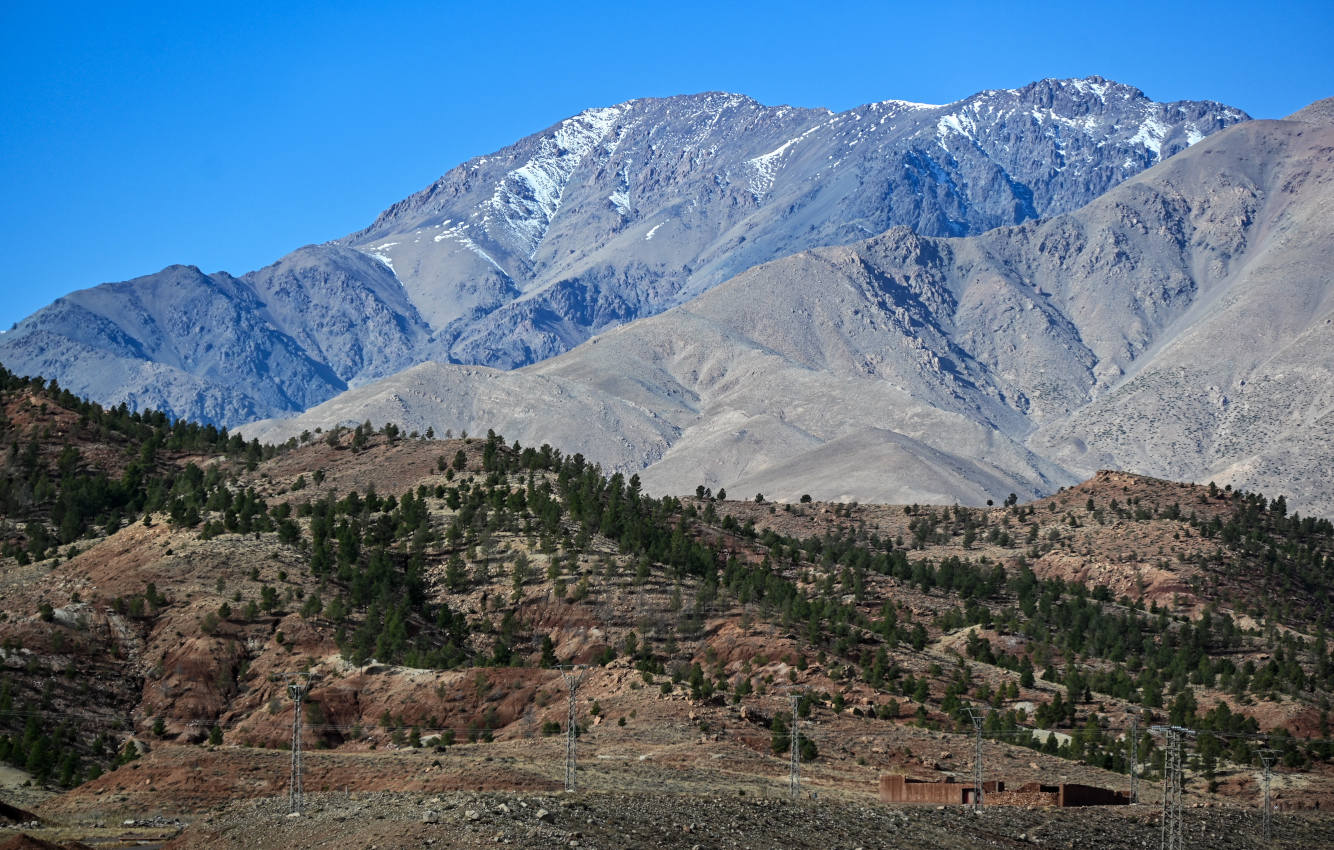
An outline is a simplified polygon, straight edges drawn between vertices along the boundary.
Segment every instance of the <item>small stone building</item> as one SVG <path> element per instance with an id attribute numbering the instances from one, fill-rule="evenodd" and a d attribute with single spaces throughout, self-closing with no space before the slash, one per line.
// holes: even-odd
<path id="1" fill-rule="evenodd" d="M 879 797 L 884 802 L 959 805 L 972 804 L 975 789 L 974 784 L 949 781 L 934 782 L 910 778 L 900 774 L 883 774 L 879 781 Z M 997 781 L 983 782 L 984 802 L 993 794 L 1004 790 L 1004 783 Z"/>
<path id="2" fill-rule="evenodd" d="M 1127 805 L 1130 797 L 1124 792 L 1073 783 L 1050 785 L 1032 782 L 1007 790 L 1004 781 L 987 781 L 983 783 L 984 804 L 995 806 L 1036 806 L 1075 807 L 1097 805 Z M 951 780 L 936 782 L 910 778 L 900 774 L 883 774 L 879 781 L 879 797 L 883 803 L 914 803 L 944 805 L 968 805 L 974 802 L 974 786 L 972 782 L 963 783 Z"/>

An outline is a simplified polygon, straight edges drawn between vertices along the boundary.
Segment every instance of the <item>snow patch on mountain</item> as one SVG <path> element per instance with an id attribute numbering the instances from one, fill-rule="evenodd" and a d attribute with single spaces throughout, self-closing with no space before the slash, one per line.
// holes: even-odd
<path id="1" fill-rule="evenodd" d="M 947 136 L 951 134 L 961 135 L 970 140 L 975 139 L 976 124 L 973 118 L 960 112 L 942 116 L 937 123 L 937 136 L 940 146 L 948 150 L 945 143 Z"/>
<path id="2" fill-rule="evenodd" d="M 442 230 L 432 238 L 437 243 L 447 239 L 452 239 L 461 246 L 475 254 L 490 264 L 507 277 L 510 277 L 503 267 L 489 254 L 472 240 L 466 231 L 467 225 L 461 222 L 456 224 L 448 219 L 436 226 Z"/>
<path id="3" fill-rule="evenodd" d="M 1162 160 L 1162 144 L 1169 132 L 1169 127 L 1155 117 L 1147 115 L 1140 125 L 1136 134 L 1129 139 L 1129 144 L 1141 144 L 1153 154 L 1155 160 Z"/>
<path id="4" fill-rule="evenodd" d="M 774 150 L 746 161 L 746 165 L 753 171 L 748 183 L 748 188 L 757 201 L 762 199 L 772 187 L 783 156 L 792 145 L 801 139 L 797 137 L 784 143 Z"/>
<path id="5" fill-rule="evenodd" d="M 393 273 L 397 276 L 394 268 L 392 259 L 386 252 L 387 249 L 399 244 L 397 241 L 390 241 L 374 247 L 373 249 L 363 252 L 384 264 Z"/>
<path id="6" fill-rule="evenodd" d="M 531 259 L 560 207 L 565 189 L 573 173 L 595 147 L 603 141 L 624 109 L 614 106 L 588 110 L 560 123 L 552 133 L 540 141 L 537 154 L 525 164 L 508 172 L 497 185 L 491 199 L 485 203 L 487 212 L 483 220 L 488 221 L 492 213 L 499 217 L 508 233 L 521 245 Z"/>
<path id="7" fill-rule="evenodd" d="M 1085 95 L 1091 94 L 1101 102 L 1105 103 L 1108 90 L 1112 87 L 1111 83 L 1105 80 L 1085 79 L 1073 79 L 1068 81 L 1068 86 Z"/>
<path id="8" fill-rule="evenodd" d="M 877 102 L 870 105 L 872 109 L 883 108 L 889 108 L 896 111 L 908 111 L 934 109 L 944 106 L 944 104 L 929 104 L 896 99 L 889 99 L 883 101 Z"/>

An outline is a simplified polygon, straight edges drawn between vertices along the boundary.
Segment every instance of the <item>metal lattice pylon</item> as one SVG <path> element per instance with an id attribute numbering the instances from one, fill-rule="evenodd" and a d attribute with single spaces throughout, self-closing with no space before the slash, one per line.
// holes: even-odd
<path id="1" fill-rule="evenodd" d="M 1184 736 L 1194 734 L 1194 730 L 1176 726 L 1154 726 L 1151 730 L 1163 732 L 1166 738 L 1163 780 L 1163 805 L 1161 843 L 1162 850 L 1183 850 L 1183 794 L 1184 776 L 1182 748 Z"/>
<path id="2" fill-rule="evenodd" d="M 790 770 L 789 787 L 791 799 L 795 800 L 799 798 L 800 792 L 800 749 L 799 726 L 799 705 L 801 696 L 795 692 L 790 694 L 792 711 L 792 722 L 790 740 Z"/>
<path id="3" fill-rule="evenodd" d="M 560 670 L 568 689 L 569 694 L 567 724 L 565 778 L 565 792 L 572 792 L 576 790 L 576 746 L 577 730 L 576 705 L 577 693 L 586 673 L 586 669 L 578 666 L 562 666 Z"/>
<path id="4" fill-rule="evenodd" d="M 983 722 L 983 716 L 981 712 L 970 707 L 966 709 L 975 727 L 974 787 L 973 804 L 975 810 L 981 810 L 984 805 L 983 754 L 982 744 Z"/>
<path id="5" fill-rule="evenodd" d="M 291 752 L 291 769 L 289 781 L 289 812 L 299 814 L 303 811 L 304 802 L 302 780 L 303 767 L 302 750 L 302 737 L 303 701 L 309 690 L 309 678 L 305 681 L 296 678 L 288 683 L 287 690 L 294 702 L 294 710 Z"/>
<path id="6" fill-rule="evenodd" d="M 1262 834 L 1263 838 L 1266 842 L 1272 840 L 1272 806 L 1271 789 L 1272 765 L 1275 759 L 1275 751 L 1268 749 L 1262 749 L 1259 754 L 1263 765 L 1263 803 Z"/>
<path id="7" fill-rule="evenodd" d="M 1138 719 L 1133 717 L 1130 721 L 1129 740 L 1129 775 L 1130 781 L 1129 800 L 1132 805 L 1138 803 Z"/>

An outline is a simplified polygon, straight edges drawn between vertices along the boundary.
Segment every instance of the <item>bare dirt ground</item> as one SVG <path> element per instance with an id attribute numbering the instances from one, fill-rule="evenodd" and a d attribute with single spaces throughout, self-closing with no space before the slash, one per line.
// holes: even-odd
<path id="1" fill-rule="evenodd" d="M 288 818 L 289 752 L 238 747 L 159 746 L 143 758 L 39 806 L 50 837 L 105 838 L 116 832 L 147 838 L 171 836 L 170 848 L 475 847 L 488 846 L 622 848 L 1086 847 L 1154 847 L 1159 837 L 1158 788 L 1144 782 L 1141 806 L 1077 810 L 991 808 L 979 815 L 956 807 L 885 806 L 875 796 L 877 778 L 884 770 L 938 778 L 942 771 L 968 777 L 972 764 L 967 737 L 842 716 L 821 718 L 809 731 L 822 748 L 820 760 L 802 766 L 800 800 L 789 799 L 789 761 L 767 751 L 767 729 L 753 728 L 728 707 L 682 705 L 677 698 L 645 701 L 628 726 L 600 724 L 580 739 L 576 794 L 563 793 L 565 742 L 561 735 L 432 748 L 306 752 L 304 780 L 308 804 L 303 818 Z M 1197 780 L 1187 785 L 1186 846 L 1260 847 L 1258 807 L 1238 803 L 1256 792 L 1224 798 L 1208 794 Z M 1016 784 L 1031 780 L 1083 782 L 1124 789 L 1126 777 L 988 740 L 984 754 L 989 774 Z M 1278 847 L 1334 846 L 1334 816 L 1314 812 L 1276 814 Z M 1281 801 L 1290 778 L 1276 779 Z"/>
<path id="2" fill-rule="evenodd" d="M 7 764 L 0 764 L 0 800 L 22 809 L 30 810 L 35 806 L 53 797 L 55 793 L 32 783 L 30 774 Z"/>

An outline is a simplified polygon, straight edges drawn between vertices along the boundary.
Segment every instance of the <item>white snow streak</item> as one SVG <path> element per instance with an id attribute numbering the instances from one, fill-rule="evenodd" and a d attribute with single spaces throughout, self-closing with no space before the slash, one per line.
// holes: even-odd
<path id="1" fill-rule="evenodd" d="M 1162 144 L 1169 131 L 1169 127 L 1154 117 L 1146 116 L 1135 135 L 1128 140 L 1128 144 L 1141 144 L 1154 155 L 1155 160 L 1161 160 L 1161 150 Z"/>
<path id="2" fill-rule="evenodd" d="M 811 134 L 818 128 L 812 127 L 800 135 L 785 142 L 777 148 L 765 154 L 749 159 L 745 163 L 752 171 L 747 187 L 758 202 L 771 190 L 783 158 L 791 147 Z"/>
<path id="3" fill-rule="evenodd" d="M 792 139 L 770 152 L 746 161 L 746 165 L 752 169 L 752 174 L 748 182 L 748 187 L 753 196 L 758 200 L 762 198 L 772 188 L 781 159 L 790 146 L 800 139 Z"/>
<path id="4" fill-rule="evenodd" d="M 1106 94 L 1110 87 L 1110 83 L 1105 81 L 1101 82 L 1093 82 L 1089 80 L 1081 79 L 1068 80 L 1070 86 L 1074 88 L 1082 94 L 1087 94 L 1091 92 L 1097 97 L 1099 101 L 1105 102 L 1106 98 Z"/>
<path id="5" fill-rule="evenodd" d="M 644 241 L 651 241 L 656 233 L 666 222 L 661 222 L 650 229 L 644 237 Z"/>
<path id="6" fill-rule="evenodd" d="M 452 220 L 447 220 L 437 227 L 443 228 L 441 232 L 433 237 L 433 241 L 438 243 L 446 239 L 452 239 L 465 248 L 486 261 L 507 277 L 509 276 L 502 267 L 484 250 L 479 246 L 468 236 L 466 231 L 467 225 L 463 223 L 452 224 Z"/>
<path id="7" fill-rule="evenodd" d="M 940 146 L 948 151 L 945 140 L 950 133 L 961 135 L 970 140 L 975 139 L 976 125 L 972 118 L 962 113 L 956 113 L 943 116 L 937 121 L 937 136 Z"/>
<path id="8" fill-rule="evenodd" d="M 921 103 L 895 99 L 890 99 L 872 104 L 873 107 L 887 107 L 908 110 L 917 110 L 939 108 L 945 104 L 933 104 Z"/>
<path id="9" fill-rule="evenodd" d="M 498 184 L 492 196 L 483 206 L 496 214 L 504 223 L 507 231 L 532 258 L 561 204 L 563 194 L 574 171 L 584 159 L 607 135 L 622 111 L 618 106 L 588 110 L 561 123 L 552 134 L 541 139 L 536 155 L 525 164 L 509 172 Z"/>

